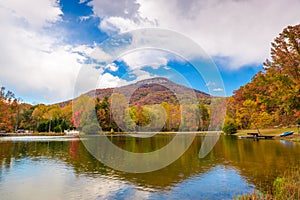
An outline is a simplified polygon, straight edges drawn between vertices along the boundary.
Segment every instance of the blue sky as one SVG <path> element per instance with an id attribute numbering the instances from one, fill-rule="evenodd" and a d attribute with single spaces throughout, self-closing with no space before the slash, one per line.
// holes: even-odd
<path id="1" fill-rule="evenodd" d="M 82 83 L 82 92 L 97 87 L 104 88 L 124 85 L 155 76 L 163 76 L 181 84 L 185 84 L 214 95 L 229 96 L 242 85 L 246 84 L 258 71 L 262 70 L 262 64 L 269 55 L 271 42 L 286 26 L 297 24 L 299 18 L 300 2 L 296 0 L 277 0 L 272 2 L 255 0 L 237 1 L 233 0 L 221 1 L 216 0 L 208 1 L 200 1 L 194 0 L 186 1 L 172 0 L 168 1 L 126 0 L 122 1 L 100 0 L 59 0 L 31 0 L 25 1 L 12 0 L 0 2 L 0 66 L 1 70 L 0 79 L 0 84 L 15 92 L 17 96 L 22 98 L 24 102 L 49 104 L 73 98 L 75 86 L 83 69 L 90 69 Z M 142 28 L 155 29 L 157 33 L 147 38 L 147 34 L 141 33 Z M 284 10 L 287 15 L 279 15 Z"/>

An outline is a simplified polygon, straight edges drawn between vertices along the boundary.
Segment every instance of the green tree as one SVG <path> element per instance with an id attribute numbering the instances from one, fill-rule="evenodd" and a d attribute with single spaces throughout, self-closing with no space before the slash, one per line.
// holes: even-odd
<path id="1" fill-rule="evenodd" d="M 226 119 L 222 129 L 224 133 L 228 134 L 232 134 L 237 132 L 237 128 L 235 124 L 233 119 Z"/>
<path id="2" fill-rule="evenodd" d="M 209 113 L 208 109 L 203 103 L 199 103 L 199 114 L 198 119 L 199 121 L 198 130 L 203 131 L 208 130 L 208 127 L 210 122 L 209 117 Z"/>

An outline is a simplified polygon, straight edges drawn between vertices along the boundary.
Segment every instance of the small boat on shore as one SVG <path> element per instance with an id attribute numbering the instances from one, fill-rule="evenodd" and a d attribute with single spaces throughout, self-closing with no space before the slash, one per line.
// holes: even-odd
<path id="1" fill-rule="evenodd" d="M 286 132 L 285 132 L 281 134 L 280 133 L 280 137 L 285 137 L 286 136 L 293 135 L 294 131 L 288 131 Z"/>

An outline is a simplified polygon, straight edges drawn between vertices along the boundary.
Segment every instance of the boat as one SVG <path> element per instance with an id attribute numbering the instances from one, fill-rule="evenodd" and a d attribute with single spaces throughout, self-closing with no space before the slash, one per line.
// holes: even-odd
<path id="1" fill-rule="evenodd" d="M 295 132 L 293 131 L 288 131 L 286 132 L 285 132 L 281 134 L 280 133 L 280 137 L 283 137 L 291 135 Z"/>

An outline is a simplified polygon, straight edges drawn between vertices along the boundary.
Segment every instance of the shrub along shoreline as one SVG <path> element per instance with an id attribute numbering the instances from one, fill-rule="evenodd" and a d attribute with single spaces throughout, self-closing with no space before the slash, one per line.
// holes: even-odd
<path id="1" fill-rule="evenodd" d="M 285 172 L 283 176 L 277 177 L 274 181 L 272 186 L 268 191 L 262 192 L 256 190 L 251 194 L 246 194 L 239 196 L 233 199 L 244 200 L 275 200 L 273 199 L 280 200 L 289 200 L 300 199 L 300 167 L 298 166 L 294 166 L 296 167 L 292 167 L 286 171 Z"/>

